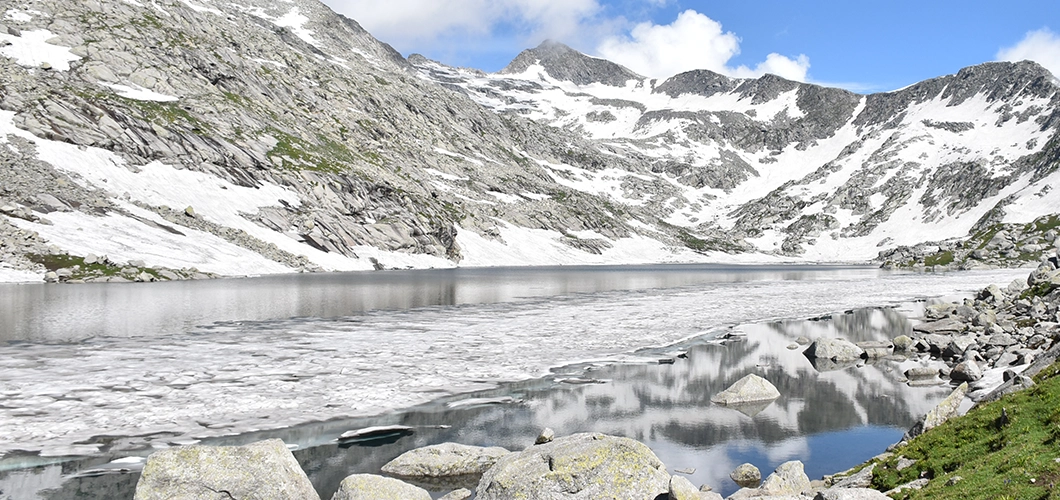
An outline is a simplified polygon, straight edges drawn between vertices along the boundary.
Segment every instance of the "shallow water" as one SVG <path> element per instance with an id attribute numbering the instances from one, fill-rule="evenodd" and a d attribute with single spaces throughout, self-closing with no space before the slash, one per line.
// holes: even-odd
<path id="1" fill-rule="evenodd" d="M 671 468 L 696 467 L 691 480 L 724 488 L 728 471 L 743 461 L 752 461 L 766 472 L 787 458 L 805 459 L 811 476 L 832 472 L 875 454 L 946 393 L 946 388 L 910 388 L 896 381 L 904 367 L 890 363 L 820 373 L 788 345 L 798 336 L 841 335 L 855 340 L 892 337 L 909 323 L 896 311 L 861 312 L 832 321 L 751 324 L 738 327 L 747 333 L 746 341 L 722 345 L 709 341 L 737 324 L 789 317 L 809 317 L 852 308 L 975 290 L 991 283 L 1004 284 L 1026 271 L 925 275 L 884 273 L 874 269 L 819 267 L 645 266 L 630 268 L 503 269 L 274 277 L 248 280 L 141 285 L 6 287 L 0 301 L 5 324 L 0 352 L 0 427 L 14 430 L 0 435 L 0 468 L 17 469 L 52 455 L 89 454 L 90 460 L 6 473 L 0 480 L 0 491 L 27 493 L 26 498 L 50 498 L 44 491 L 62 484 L 58 498 L 93 497 L 105 485 L 128 489 L 128 479 L 61 480 L 77 470 L 124 455 L 146 455 L 150 449 L 201 440 L 231 443 L 277 435 L 306 449 L 297 452 L 325 499 L 341 477 L 356 470 L 372 470 L 407 448 L 445 440 L 523 448 L 544 425 L 564 434 L 592 429 L 646 441 Z M 753 416 L 709 404 L 709 397 L 751 370 L 773 380 L 785 396 Z M 341 448 L 324 443 L 351 427 L 393 422 L 453 426 L 448 429 L 424 429 L 389 446 Z M 522 403 L 474 408 L 447 408 L 446 398 L 516 380 L 527 381 L 492 389 L 492 395 L 515 396 Z M 555 379 L 586 376 L 610 381 L 600 384 L 572 385 Z M 659 366 L 657 359 L 688 349 L 688 358 Z M 538 378 L 563 365 L 565 373 Z M 418 405 L 413 411 L 372 416 Z M 314 425 L 305 421 L 347 418 Z"/>

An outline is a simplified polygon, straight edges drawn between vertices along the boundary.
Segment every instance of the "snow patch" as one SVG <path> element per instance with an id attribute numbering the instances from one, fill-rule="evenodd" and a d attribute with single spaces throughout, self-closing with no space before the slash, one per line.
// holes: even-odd
<path id="1" fill-rule="evenodd" d="M 179 97 L 163 94 L 134 85 L 130 86 L 100 82 L 100 84 L 115 90 L 120 96 L 136 100 L 145 101 L 170 102 L 179 100 Z"/>
<path id="2" fill-rule="evenodd" d="M 42 30 L 23 31 L 19 37 L 5 33 L 0 33 L 0 41 L 5 41 L 11 44 L 0 48 L 0 55 L 14 59 L 20 66 L 35 68 L 46 64 L 56 71 L 65 71 L 70 69 L 69 63 L 82 58 L 72 53 L 70 48 L 51 44 L 47 41 L 57 36 L 48 30 Z"/>
<path id="3" fill-rule="evenodd" d="M 286 14 L 271 21 L 277 26 L 289 28 L 298 37 L 311 45 L 319 47 L 319 43 L 313 36 L 313 31 L 307 29 L 303 26 L 309 21 L 309 18 L 299 13 L 299 9 L 295 6 Z"/>

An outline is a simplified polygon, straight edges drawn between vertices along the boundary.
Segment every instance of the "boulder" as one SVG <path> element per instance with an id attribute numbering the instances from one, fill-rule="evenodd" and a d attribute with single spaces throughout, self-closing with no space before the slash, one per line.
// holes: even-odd
<path id="1" fill-rule="evenodd" d="M 540 500 L 583 498 L 605 498 L 619 500 L 635 500 L 652 499 L 669 493 L 670 478 L 665 466 L 646 445 L 631 439 L 594 433 L 582 433 L 555 439 L 549 443 L 532 446 L 522 451 L 506 455 L 484 474 L 477 488 L 477 499 L 484 500 L 519 498 L 532 498 Z"/>
<path id="2" fill-rule="evenodd" d="M 319 500 L 319 496 L 294 457 L 281 440 L 274 439 L 241 446 L 218 447 L 206 446 L 194 446 L 171 448 L 155 452 L 149 456 L 135 490 L 134 500 L 185 500 L 247 498 L 285 500 Z"/>
<path id="3" fill-rule="evenodd" d="M 876 464 L 873 463 L 858 472 L 839 479 L 834 482 L 833 487 L 838 488 L 850 489 L 867 488 L 871 486 L 873 472 Z"/>
<path id="4" fill-rule="evenodd" d="M 733 383 L 730 387 L 710 399 L 714 404 L 735 405 L 767 401 L 771 401 L 781 396 L 779 392 L 774 385 L 767 380 L 755 374 L 750 374 Z"/>
<path id="5" fill-rule="evenodd" d="M 913 339 L 905 335 L 901 335 L 895 338 L 894 338 L 892 342 L 894 347 L 894 351 L 907 351 L 911 349 L 913 345 Z"/>
<path id="6" fill-rule="evenodd" d="M 832 488 L 827 490 L 819 491 L 813 500 L 888 500 L 891 498 L 877 490 L 866 488 Z"/>
<path id="7" fill-rule="evenodd" d="M 955 318 L 947 318 L 942 320 L 926 322 L 913 326 L 913 331 L 928 334 L 958 333 L 963 331 L 968 327 L 965 323 Z"/>
<path id="8" fill-rule="evenodd" d="M 406 483 L 396 479 L 377 475 L 365 474 L 356 474 L 347 477 L 340 483 L 340 487 L 332 497 L 332 500 L 430 500 L 431 496 L 426 490 Z"/>
<path id="9" fill-rule="evenodd" d="M 969 347 L 977 345 L 976 337 L 973 335 L 966 335 L 964 336 L 957 336 L 953 338 L 942 352 L 942 356 L 946 358 L 961 357 Z"/>
<path id="10" fill-rule="evenodd" d="M 921 366 L 908 369 L 903 374 L 909 379 L 926 379 L 939 377 L 939 369 L 934 367 L 926 367 Z"/>
<path id="11" fill-rule="evenodd" d="M 551 442 L 555 439 L 555 432 L 550 428 L 546 427 L 539 435 L 535 440 L 535 444 L 543 444 Z"/>
<path id="12" fill-rule="evenodd" d="M 951 371 L 950 375 L 951 379 L 958 381 L 966 381 L 973 382 L 979 380 L 983 375 L 983 371 L 977 362 L 969 360 L 957 364 Z"/>
<path id="13" fill-rule="evenodd" d="M 821 338 L 817 340 L 804 351 L 804 355 L 809 358 L 826 359 L 839 362 L 844 361 L 855 360 L 863 358 L 865 353 L 860 347 L 846 340 Z"/>
<path id="14" fill-rule="evenodd" d="M 669 500 L 700 500 L 700 491 L 687 479 L 681 476 L 672 476 L 670 479 L 668 495 Z"/>
<path id="15" fill-rule="evenodd" d="M 736 484 L 744 488 L 757 488 L 761 482 L 761 471 L 755 466 L 748 463 L 744 463 L 731 472 L 729 476 Z"/>
<path id="16" fill-rule="evenodd" d="M 892 355 L 894 351 L 894 344 L 889 341 L 866 341 L 862 342 L 858 342 L 856 345 L 864 351 L 867 358 L 871 358 L 873 359 L 886 357 Z"/>
<path id="17" fill-rule="evenodd" d="M 443 443 L 408 451 L 384 465 L 381 470 L 386 474 L 405 477 L 446 477 L 482 474 L 496 463 L 499 458 L 510 453 L 509 450 L 499 447 L 485 447 L 471 446 L 454 443 Z"/>
<path id="18" fill-rule="evenodd" d="M 958 410 L 968 390 L 968 383 L 962 383 L 936 406 L 914 425 L 905 435 L 905 440 L 910 440 L 931 429 L 958 415 Z"/>
<path id="19" fill-rule="evenodd" d="M 790 461 L 784 463 L 777 467 L 773 473 L 763 482 L 759 490 L 769 496 L 792 495 L 799 495 L 811 489 L 810 481 L 804 470 L 804 464 L 800 461 Z"/>

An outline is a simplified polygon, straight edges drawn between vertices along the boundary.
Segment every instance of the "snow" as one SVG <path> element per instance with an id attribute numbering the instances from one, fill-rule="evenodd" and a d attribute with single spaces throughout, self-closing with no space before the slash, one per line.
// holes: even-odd
<path id="1" fill-rule="evenodd" d="M 5 12 L 4 19 L 5 20 L 11 21 L 19 23 L 24 23 L 32 21 L 34 17 L 45 15 L 42 12 L 30 9 L 28 10 L 10 9 Z"/>
<path id="2" fill-rule="evenodd" d="M 51 44 L 46 42 L 56 36 L 48 30 L 40 29 L 41 30 L 23 31 L 20 36 L 15 36 L 5 33 L 0 33 L 0 42 L 6 41 L 11 44 L 0 48 L 0 55 L 17 60 L 16 63 L 22 66 L 34 68 L 47 64 L 54 70 L 59 71 L 69 70 L 69 63 L 82 59 L 78 56 L 70 52 L 70 48 Z"/>
<path id="3" fill-rule="evenodd" d="M 10 268 L 6 263 L 0 262 L 0 283 L 38 282 L 42 281 L 42 274 L 38 273 Z"/>
<path id="4" fill-rule="evenodd" d="M 193 10 L 197 12 L 206 12 L 214 14 L 223 16 L 225 14 L 223 12 L 215 8 L 203 6 L 193 2 L 189 0 L 181 0 L 182 4 L 183 3 Z M 207 2 L 210 0 L 201 0 Z"/>
<path id="5" fill-rule="evenodd" d="M 131 99 L 145 101 L 170 102 L 179 100 L 179 97 L 163 94 L 134 85 L 130 86 L 117 84 L 106 83 L 100 82 L 100 84 L 110 88 L 118 92 L 118 95 Z"/>
<path id="6" fill-rule="evenodd" d="M 453 181 L 466 181 L 470 179 L 467 177 L 459 176 L 439 171 L 435 169 L 429 168 L 424 168 L 423 170 L 428 173 L 446 180 Z"/>
<path id="7" fill-rule="evenodd" d="M 295 6 L 286 14 L 272 21 L 276 25 L 282 27 L 290 28 L 293 33 L 301 39 L 311 45 L 319 47 L 319 42 L 313 36 L 313 31 L 307 29 L 303 26 L 309 21 L 309 18 L 299 13 L 299 9 Z"/>
<path id="8" fill-rule="evenodd" d="M 450 151 L 440 147 L 434 147 L 434 151 L 439 154 L 446 156 L 463 160 L 469 162 L 478 166 L 484 166 L 484 163 L 482 161 L 472 158 L 466 156 L 461 154 Z"/>

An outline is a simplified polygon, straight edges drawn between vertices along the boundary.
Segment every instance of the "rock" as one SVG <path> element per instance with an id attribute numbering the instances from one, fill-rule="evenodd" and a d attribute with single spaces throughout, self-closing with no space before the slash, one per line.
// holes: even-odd
<path id="1" fill-rule="evenodd" d="M 669 484 L 668 496 L 669 500 L 700 500 L 700 491 L 687 479 L 681 476 L 671 476 Z"/>
<path id="2" fill-rule="evenodd" d="M 957 364 L 952 370 L 950 375 L 951 379 L 958 381 L 976 381 L 982 378 L 983 374 L 982 370 L 977 362 L 969 360 Z"/>
<path id="3" fill-rule="evenodd" d="M 734 405 L 767 401 L 771 401 L 781 396 L 779 392 L 774 385 L 767 380 L 755 374 L 748 374 L 720 393 L 710 399 L 714 404 Z"/>
<path id="4" fill-rule="evenodd" d="M 892 497 L 896 495 L 904 490 L 910 489 L 917 490 L 921 489 L 929 483 L 929 479 L 918 479 L 905 484 L 899 486 L 895 488 L 884 493 L 887 497 Z"/>
<path id="5" fill-rule="evenodd" d="M 157 270 L 159 275 L 167 280 L 171 281 L 175 281 L 180 280 L 180 276 L 173 272 L 168 270 Z"/>
<path id="6" fill-rule="evenodd" d="M 996 334 L 989 337 L 983 344 L 989 347 L 1008 347 L 1018 343 L 1012 336 L 1005 334 Z"/>
<path id="7" fill-rule="evenodd" d="M 192 446 L 164 449 L 150 455 L 136 487 L 134 500 L 184 500 L 242 498 L 308 500 L 319 500 L 319 496 L 294 457 L 281 440 L 273 439 L 242 446 L 221 447 L 203 446 Z"/>
<path id="8" fill-rule="evenodd" d="M 129 266 L 137 268 L 143 268 L 147 266 L 143 260 L 133 259 L 135 260 L 130 260 L 128 263 Z"/>
<path id="9" fill-rule="evenodd" d="M 908 379 L 919 379 L 936 378 L 939 374 L 938 368 L 930 367 L 913 367 L 905 371 L 904 374 Z"/>
<path id="10" fill-rule="evenodd" d="M 759 490 L 770 496 L 787 495 L 797 495 L 810 490 L 810 481 L 804 471 L 804 464 L 800 461 L 790 461 L 782 464 L 763 482 Z"/>
<path id="11" fill-rule="evenodd" d="M 711 491 L 701 491 L 699 496 L 700 500 L 724 500 L 724 497 L 718 493 Z"/>
<path id="12" fill-rule="evenodd" d="M 145 272 L 141 272 L 136 278 L 135 281 L 140 282 L 152 282 L 157 281 L 155 277 L 149 273 Z"/>
<path id="13" fill-rule="evenodd" d="M 952 318 L 947 318 L 936 321 L 932 321 L 923 323 L 913 326 L 913 331 L 927 334 L 954 333 L 958 333 L 963 331 L 967 328 L 966 324 L 958 319 Z"/>
<path id="14" fill-rule="evenodd" d="M 50 283 L 55 283 L 59 281 L 59 277 L 57 273 L 53 271 L 50 271 L 44 274 L 44 281 Z"/>
<path id="15" fill-rule="evenodd" d="M 941 401 L 935 408 L 930 411 L 909 430 L 905 435 L 905 440 L 910 440 L 956 416 L 961 403 L 966 395 L 968 390 L 968 383 L 962 383 L 948 396 Z"/>
<path id="16" fill-rule="evenodd" d="M 913 345 L 913 340 L 909 336 L 901 335 L 893 339 L 892 343 L 894 347 L 894 351 L 907 351 L 911 349 Z"/>
<path id="17" fill-rule="evenodd" d="M 535 445 L 543 444 L 548 443 L 553 441 L 555 437 L 555 432 L 550 428 L 546 427 L 539 435 L 535 440 Z"/>
<path id="18" fill-rule="evenodd" d="M 864 351 L 867 358 L 876 359 L 886 357 L 892 355 L 894 351 L 894 344 L 888 341 L 865 341 L 854 344 Z"/>
<path id="19" fill-rule="evenodd" d="M 498 459 L 511 452 L 501 447 L 485 447 L 471 446 L 454 443 L 444 443 L 411 450 L 406 452 L 384 465 L 381 469 L 386 474 L 405 477 L 445 477 L 482 474 L 496 463 Z"/>
<path id="20" fill-rule="evenodd" d="M 355 474 L 345 478 L 340 484 L 338 491 L 332 496 L 332 500 L 430 500 L 431 496 L 426 490 L 406 483 L 396 479 L 382 476 L 367 474 Z"/>
<path id="21" fill-rule="evenodd" d="M 965 351 L 971 346 L 977 345 L 976 338 L 974 335 L 966 335 L 964 336 L 954 337 L 942 352 L 942 356 L 947 358 L 958 357 L 964 354 Z"/>
<path id="22" fill-rule="evenodd" d="M 807 345 L 811 343 L 810 339 L 804 336 L 801 336 L 796 339 L 796 343 L 800 345 Z"/>
<path id="23" fill-rule="evenodd" d="M 449 493 L 439 498 L 439 500 L 466 500 L 472 497 L 473 493 L 472 491 L 466 488 L 460 488 Z"/>
<path id="24" fill-rule="evenodd" d="M 836 488 L 847 488 L 852 489 L 863 488 L 867 488 L 871 486 L 872 478 L 872 474 L 877 464 L 873 463 L 858 472 L 846 477 L 840 479 L 834 482 L 833 487 Z"/>
<path id="25" fill-rule="evenodd" d="M 846 340 L 821 338 L 817 340 L 804 351 L 804 355 L 809 358 L 827 359 L 837 362 L 855 360 L 863 358 L 865 353 L 861 348 Z"/>
<path id="26" fill-rule="evenodd" d="M 647 446 L 631 439 L 594 433 L 582 433 L 556 439 L 549 443 L 529 447 L 523 451 L 506 455 L 484 474 L 477 488 L 477 500 L 528 498 L 543 500 L 572 498 L 569 492 L 578 491 L 578 498 L 651 499 L 669 492 L 670 477 L 664 465 Z"/>
<path id="27" fill-rule="evenodd" d="M 757 488 L 761 482 L 761 472 L 757 467 L 749 463 L 744 463 L 731 472 L 729 476 L 736 484 L 744 488 Z"/>
<path id="28" fill-rule="evenodd" d="M 193 218 L 196 218 L 196 213 L 193 207 L 189 206 L 185 208 L 184 213 L 185 216 Z"/>
<path id="29" fill-rule="evenodd" d="M 89 253 L 83 260 L 84 264 L 89 265 L 99 263 L 99 257 L 94 254 Z"/>
<path id="30" fill-rule="evenodd" d="M 917 460 L 910 459 L 905 457 L 899 457 L 895 467 L 896 470 L 899 471 L 906 469 L 916 464 Z"/>
<path id="31" fill-rule="evenodd" d="M 888 500 L 891 498 L 881 492 L 870 488 L 832 488 L 827 490 L 819 491 L 813 500 Z"/>

